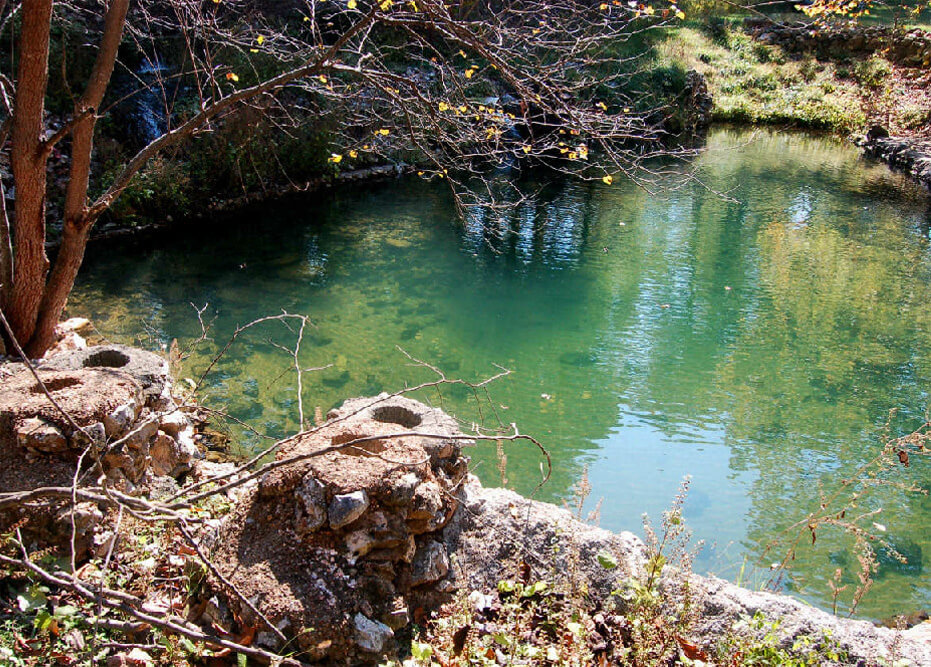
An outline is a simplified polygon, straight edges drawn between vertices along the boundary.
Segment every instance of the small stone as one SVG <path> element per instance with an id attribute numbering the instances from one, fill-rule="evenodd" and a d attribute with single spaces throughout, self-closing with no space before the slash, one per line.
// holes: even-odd
<path id="1" fill-rule="evenodd" d="M 383 616 L 382 620 L 393 630 L 398 630 L 406 626 L 410 621 L 410 616 L 409 609 L 403 598 L 399 596 L 393 601 L 392 608 Z"/>
<path id="2" fill-rule="evenodd" d="M 136 426 L 125 438 L 125 447 L 132 449 L 141 450 L 148 452 L 150 441 L 156 436 L 158 429 L 158 425 L 157 421 L 153 419 L 149 419 Z"/>
<path id="3" fill-rule="evenodd" d="M 430 541 L 418 550 L 413 559 L 411 577 L 411 585 L 415 586 L 436 581 L 442 578 L 449 572 L 449 562 L 447 552 L 444 545 L 435 541 Z"/>
<path id="4" fill-rule="evenodd" d="M 136 402 L 132 401 L 118 407 L 105 417 L 103 422 L 105 427 L 106 433 L 109 438 L 118 438 L 128 431 L 134 422 L 138 413 Z"/>
<path id="5" fill-rule="evenodd" d="M 59 453 L 68 450 L 68 440 L 65 436 L 56 426 L 37 417 L 24 420 L 16 429 L 17 442 L 21 447 L 44 453 Z"/>
<path id="6" fill-rule="evenodd" d="M 152 460 L 151 464 L 152 472 L 158 476 L 170 476 L 179 462 L 179 449 L 176 440 L 166 433 L 162 431 L 158 431 L 149 452 Z"/>
<path id="7" fill-rule="evenodd" d="M 84 449 L 89 444 L 87 440 L 89 436 L 98 449 L 103 449 L 106 444 L 107 437 L 104 425 L 99 422 L 82 427 L 83 431 L 75 431 L 72 435 L 72 440 L 76 449 Z"/>
<path id="8" fill-rule="evenodd" d="M 366 510 L 370 504 L 368 494 L 363 490 L 338 495 L 334 496 L 329 506 L 328 514 L 330 526 L 335 529 L 341 528 L 358 519 Z"/>
<path id="9" fill-rule="evenodd" d="M 179 449 L 179 458 L 180 462 L 185 463 L 195 460 L 203 460 L 205 456 L 193 439 L 193 428 L 189 426 L 180 431 L 177 437 L 177 441 Z"/>
<path id="10" fill-rule="evenodd" d="M 297 520 L 298 532 L 307 533 L 315 531 L 323 525 L 327 516 L 325 487 L 311 475 L 306 475 L 296 490 L 297 497 L 300 501 L 299 511 L 303 510 Z"/>
<path id="11" fill-rule="evenodd" d="M 364 556 L 368 553 L 376 546 L 377 542 L 367 531 L 355 531 L 346 536 L 345 543 L 346 547 L 352 554 L 354 558 L 358 558 Z"/>
<path id="12" fill-rule="evenodd" d="M 435 528 L 444 519 L 442 496 L 442 490 L 436 482 L 431 481 L 420 485 L 416 490 L 412 500 L 409 518 L 413 520 L 430 520 L 429 529 Z"/>
<path id="13" fill-rule="evenodd" d="M 354 618 L 354 625 L 356 629 L 356 644 L 363 650 L 372 653 L 380 653 L 384 652 L 387 645 L 394 637 L 394 632 L 388 625 L 368 618 L 361 613 L 357 613 Z"/>
<path id="14" fill-rule="evenodd" d="M 173 438 L 177 438 L 181 431 L 191 424 L 187 416 L 178 409 L 160 417 L 159 428 L 161 430 Z"/>
<path id="15" fill-rule="evenodd" d="M 74 527 L 78 534 L 83 534 L 96 525 L 103 519 L 103 515 L 95 504 L 87 502 L 79 503 L 75 506 L 73 515 Z M 70 524 L 72 520 L 72 513 L 70 508 L 64 508 L 56 515 L 56 521 L 62 524 Z"/>
<path id="16" fill-rule="evenodd" d="M 468 598 L 473 610 L 478 614 L 482 614 L 491 608 L 494 602 L 494 598 L 490 595 L 484 594 L 482 592 L 475 590 L 469 594 Z"/>

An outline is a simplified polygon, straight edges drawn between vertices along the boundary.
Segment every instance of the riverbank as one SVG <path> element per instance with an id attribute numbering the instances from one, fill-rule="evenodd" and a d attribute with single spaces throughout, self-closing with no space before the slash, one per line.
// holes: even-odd
<path id="1" fill-rule="evenodd" d="M 785 596 L 758 592 L 690 573 L 680 504 L 676 504 L 646 544 L 630 533 L 614 534 L 579 521 L 566 510 L 503 490 L 486 488 L 468 473 L 464 448 L 481 436 L 466 434 L 444 413 L 396 394 L 349 400 L 304 434 L 278 443 L 274 461 L 214 465 L 198 455 L 185 405 L 172 399 L 166 361 L 132 348 L 106 346 L 56 356 L 39 365 L 39 378 L 84 432 L 104 430 L 111 441 L 100 459 L 107 481 L 88 479 L 68 491 L 80 435 L 42 395 L 24 401 L 35 381 L 28 369 L 8 368 L 0 439 L 5 491 L 0 497 L 3 626 L 0 630 L 0 654 L 9 664 L 35 665 L 67 652 L 75 665 L 87 660 L 136 665 L 273 661 L 279 654 L 283 664 L 377 664 L 405 657 L 418 666 L 480 657 L 495 664 L 545 660 L 551 664 L 689 664 L 695 660 L 736 665 L 757 656 L 809 664 L 924 665 L 931 661 L 931 645 L 915 631 L 892 630 L 829 615 Z M 76 493 L 80 500 L 73 515 L 65 498 Z M 52 479 L 28 473 L 40 469 L 58 471 Z M 39 558 L 55 548 L 65 560 Z M 28 424 L 41 419 L 41 433 Z M 117 383 L 103 392 L 100 382 Z"/>

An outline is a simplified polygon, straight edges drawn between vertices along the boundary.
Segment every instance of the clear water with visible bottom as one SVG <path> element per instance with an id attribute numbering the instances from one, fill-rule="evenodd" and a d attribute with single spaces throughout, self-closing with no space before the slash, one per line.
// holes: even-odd
<path id="1" fill-rule="evenodd" d="M 304 404 L 325 412 L 346 397 L 392 391 L 431 378 L 397 349 L 442 368 L 450 376 L 474 381 L 496 373 L 496 363 L 513 372 L 488 388 L 497 417 L 539 438 L 553 456 L 554 474 L 536 497 L 561 503 L 586 468 L 593 489 L 585 510 L 601 500 L 600 525 L 639 532 L 642 512 L 658 521 L 684 475 L 692 475 L 684 517 L 704 546 L 695 567 L 757 587 L 785 550 L 785 528 L 817 508 L 821 497 L 876 454 L 889 411 L 898 408 L 890 429 L 901 434 L 921 423 L 931 387 L 931 210 L 926 192 L 845 144 L 804 134 L 716 129 L 693 166 L 701 181 L 651 194 L 628 184 L 549 183 L 503 218 L 478 213 L 458 223 L 447 189 L 415 180 L 349 187 L 248 211 L 239 220 L 138 243 L 91 247 L 68 313 L 89 317 L 108 339 L 162 348 L 177 338 L 182 349 L 201 333 L 195 309 L 205 305 L 210 337 L 185 362 L 185 374 L 196 377 L 237 326 L 282 310 L 309 315 L 316 326 L 305 335 L 300 364 L 328 368 L 304 376 Z M 297 405 L 290 358 L 274 344 L 293 345 L 294 334 L 276 323 L 243 334 L 212 372 L 201 400 L 276 438 L 294 431 Z M 861 510 L 882 509 L 872 520 L 886 528 L 882 535 L 909 560 L 902 564 L 881 548 L 875 583 L 859 612 L 873 618 L 926 607 L 931 593 L 931 498 L 885 486 L 863 499 Z M 850 538 L 824 528 L 813 546 L 807 534 L 783 589 L 830 609 L 828 581 L 839 568 L 845 598 L 856 588 L 857 561 Z M 541 457 L 531 446 L 508 443 L 505 473 L 510 487 L 528 493 L 539 482 Z M 472 392 L 452 385 L 442 390 L 442 407 L 468 421 L 494 418 L 486 401 L 480 415 Z M 489 486 L 502 483 L 494 443 L 471 449 L 474 472 Z M 931 460 L 914 456 L 911 467 L 894 470 L 894 480 L 931 489 Z M 259 450 L 267 440 L 236 430 L 241 448 Z M 441 401 L 435 391 L 420 397 Z"/>

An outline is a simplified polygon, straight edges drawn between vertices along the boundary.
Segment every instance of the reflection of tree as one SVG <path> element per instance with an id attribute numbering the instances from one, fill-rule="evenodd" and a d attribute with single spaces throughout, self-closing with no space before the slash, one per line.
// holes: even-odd
<path id="1" fill-rule="evenodd" d="M 921 411 L 926 398 L 931 333 L 927 326 L 931 296 L 927 252 L 912 240 L 898 218 L 892 216 L 873 220 L 883 228 L 871 241 L 842 233 L 828 220 L 815 220 L 805 227 L 775 222 L 761 229 L 759 273 L 766 305 L 745 321 L 735 351 L 719 369 L 718 381 L 733 420 L 728 425 L 735 467 L 761 471 L 754 487 L 749 540 L 765 546 L 780 527 L 798 519 L 819 502 L 819 484 L 828 488 L 876 453 L 876 428 L 891 406 Z M 808 554 L 809 585 L 826 591 L 824 579 L 838 566 L 855 569 L 856 563 L 845 556 L 845 540 L 826 536 Z M 881 519 L 895 535 L 921 534 L 922 516 L 897 511 Z M 904 494 L 883 488 L 871 499 L 875 506 L 898 507 Z M 921 559 L 919 545 L 912 556 Z"/>

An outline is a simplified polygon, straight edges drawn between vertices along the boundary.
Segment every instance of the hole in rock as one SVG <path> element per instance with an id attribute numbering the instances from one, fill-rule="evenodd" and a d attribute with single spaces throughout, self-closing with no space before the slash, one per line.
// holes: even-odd
<path id="1" fill-rule="evenodd" d="M 104 367 L 117 368 L 125 366 L 130 362 L 130 357 L 126 354 L 118 350 L 110 349 L 107 349 L 97 352 L 89 356 L 83 363 L 83 367 L 87 368 L 94 367 Z"/>
<path id="2" fill-rule="evenodd" d="M 410 410 L 404 407 L 395 405 L 387 405 L 373 408 L 371 412 L 372 418 L 377 422 L 397 424 L 406 428 L 413 428 L 421 424 L 422 420 L 421 416 Z"/>
<path id="3" fill-rule="evenodd" d="M 55 392 L 68 387 L 80 384 L 80 379 L 69 377 L 63 378 L 56 378 L 48 380 L 44 380 L 44 383 L 49 392 Z M 44 392 L 41 385 L 37 383 L 31 389 L 32 393 L 39 394 Z"/>

